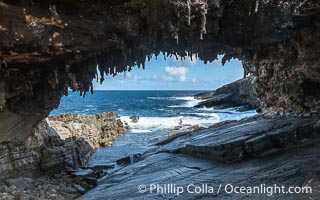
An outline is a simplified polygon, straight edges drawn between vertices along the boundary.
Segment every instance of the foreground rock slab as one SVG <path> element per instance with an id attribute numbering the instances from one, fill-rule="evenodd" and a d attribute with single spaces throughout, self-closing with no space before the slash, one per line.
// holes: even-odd
<path id="1" fill-rule="evenodd" d="M 239 194 L 233 193 L 229 194 L 223 189 L 229 185 L 237 186 L 270 186 L 275 185 L 289 187 L 312 187 L 312 193 L 306 194 L 292 194 L 280 193 L 272 194 L 272 199 L 320 199 L 319 187 L 320 181 L 320 146 L 317 141 L 319 137 L 319 119 L 291 114 L 269 117 L 260 115 L 243 120 L 218 124 L 208 129 L 182 134 L 162 143 L 141 157 L 135 162 L 111 174 L 100 180 L 97 187 L 78 199 L 81 199 L 184 199 L 270 199 L 270 193 Z M 190 184 L 200 186 L 204 184 L 216 189 L 214 193 L 188 193 L 187 189 Z M 178 195 L 173 190 L 164 192 L 164 187 L 182 187 L 185 192 Z M 154 187 L 162 188 L 157 191 Z M 219 187 L 223 188 L 217 193 Z"/>
<path id="2" fill-rule="evenodd" d="M 73 199 L 83 194 L 97 185 L 97 179 L 105 175 L 102 169 L 83 167 L 89 157 L 100 145 L 105 146 L 109 144 L 114 138 L 127 132 L 117 114 L 108 112 L 92 115 L 68 114 L 49 118 L 40 122 L 37 126 L 33 128 L 31 136 L 24 141 L 19 140 L 0 142 L 0 199 Z"/>

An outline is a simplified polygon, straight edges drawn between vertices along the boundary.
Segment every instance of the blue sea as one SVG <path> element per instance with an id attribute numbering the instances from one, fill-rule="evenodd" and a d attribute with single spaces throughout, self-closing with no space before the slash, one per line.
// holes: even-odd
<path id="1" fill-rule="evenodd" d="M 128 132 L 123 136 L 118 137 L 114 142 L 112 147 L 101 148 L 90 158 L 89 165 L 106 165 L 112 163 L 116 160 L 126 156 L 138 153 L 142 153 L 152 147 L 154 143 L 179 131 L 185 130 L 189 127 L 196 125 L 206 128 L 220 121 L 239 119 L 255 115 L 257 111 L 238 112 L 236 108 L 232 108 L 223 110 L 216 110 L 212 108 L 194 108 L 200 101 L 193 98 L 193 95 L 204 91 L 95 91 L 94 94 L 89 94 L 84 98 L 80 96 L 77 92 L 70 92 L 68 96 L 62 98 L 59 108 L 51 112 L 51 116 L 59 115 L 69 113 L 88 114 L 92 114 L 104 112 L 114 112 L 119 114 L 121 120 L 127 122 L 130 128 Z M 139 121 L 136 123 L 131 122 L 130 116 L 136 115 L 140 117 Z M 173 130 L 176 126 L 180 126 L 181 130 Z"/>
<path id="2" fill-rule="evenodd" d="M 235 108 L 221 110 L 217 110 L 210 108 L 193 108 L 201 101 L 193 99 L 193 95 L 204 91 L 95 91 L 94 94 L 89 94 L 84 98 L 80 96 L 77 92 L 70 92 L 69 96 L 63 97 L 61 102 L 59 108 L 51 112 L 51 116 L 59 115 L 68 113 L 89 114 L 94 114 L 104 112 L 114 112 L 119 114 L 122 120 L 127 121 L 131 127 L 131 131 L 136 132 L 148 132 L 160 129 L 167 129 L 182 125 L 198 125 L 203 127 L 207 127 L 221 121 L 225 120 L 238 119 L 252 115 L 256 113 L 255 111 L 237 112 Z M 130 122 L 129 116 L 138 115 L 140 118 L 139 122 L 135 124 Z"/>

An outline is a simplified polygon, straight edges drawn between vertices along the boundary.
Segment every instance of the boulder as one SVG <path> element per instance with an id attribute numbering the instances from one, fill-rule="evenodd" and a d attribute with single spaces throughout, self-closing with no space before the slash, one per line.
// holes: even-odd
<path id="1" fill-rule="evenodd" d="M 135 115 L 136 116 L 132 116 L 130 117 L 131 121 L 131 122 L 136 123 L 138 122 L 140 117 Z"/>
<path id="2" fill-rule="evenodd" d="M 20 190 L 24 190 L 29 187 L 33 187 L 34 180 L 30 178 L 29 178 L 21 177 L 23 178 L 9 179 L 8 179 L 5 181 L 8 186 L 14 185 L 14 186 Z"/>

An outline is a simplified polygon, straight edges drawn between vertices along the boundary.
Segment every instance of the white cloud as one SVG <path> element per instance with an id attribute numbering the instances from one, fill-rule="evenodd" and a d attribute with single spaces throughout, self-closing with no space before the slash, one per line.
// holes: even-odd
<path id="1" fill-rule="evenodd" d="M 158 78 L 158 76 L 154 74 L 152 78 L 153 80 L 157 80 Z"/>
<path id="2" fill-rule="evenodd" d="M 142 76 L 134 75 L 133 79 L 136 80 L 141 80 L 143 78 L 141 77 Z"/>
<path id="3" fill-rule="evenodd" d="M 186 76 L 188 72 L 188 69 L 184 67 L 171 67 L 167 66 L 166 68 L 165 66 L 165 71 L 167 74 L 167 76 L 162 80 L 168 81 L 172 81 L 177 79 L 181 82 L 184 82 L 186 80 Z"/>
<path id="4" fill-rule="evenodd" d="M 130 72 L 125 72 L 125 74 L 127 78 L 131 78 L 132 77 L 132 73 Z"/>
<path id="5" fill-rule="evenodd" d="M 197 82 L 197 78 L 193 77 L 192 80 L 193 83 Z"/>
<path id="6" fill-rule="evenodd" d="M 164 81 L 168 81 L 169 82 L 174 81 L 174 77 L 170 76 L 163 75 L 162 80 Z"/>

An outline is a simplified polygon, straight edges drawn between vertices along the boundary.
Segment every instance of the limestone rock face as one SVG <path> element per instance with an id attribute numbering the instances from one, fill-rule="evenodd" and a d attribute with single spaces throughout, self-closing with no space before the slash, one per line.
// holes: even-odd
<path id="1" fill-rule="evenodd" d="M 75 1 L 48 0 L 44 1 L 36 0 L 0 0 L 0 140 L 2 147 L 1 162 L 8 163 L 2 166 L 16 166 L 14 160 L 21 160 L 21 163 L 36 162 L 33 154 L 58 155 L 66 154 L 61 148 L 60 139 L 54 140 L 53 150 L 31 151 L 26 155 L 20 154 L 28 137 L 42 137 L 33 135 L 32 130 L 41 120 L 48 116 L 51 110 L 59 106 L 61 97 L 68 94 L 68 88 L 85 93 L 93 90 L 92 81 L 98 77 L 96 67 L 99 66 L 102 82 L 104 73 L 112 75 L 129 70 L 136 65 L 144 67 L 145 60 L 153 55 L 158 56 L 162 51 L 165 57 L 171 56 L 182 57 L 196 55 L 205 62 L 214 61 L 219 54 L 224 54 L 223 63 L 232 58 L 241 59 L 246 74 L 251 73 L 257 77 L 257 93 L 265 110 L 298 110 L 304 112 L 320 112 L 320 2 L 315 0 L 269 0 L 265 1 L 257 0 L 134 0 L 94 1 L 87 0 Z M 17 139 L 20 146 L 14 143 L 15 150 L 5 142 L 13 143 Z M 41 160 L 42 166 L 53 166 L 49 162 Z M 39 145 L 33 140 L 29 142 L 32 147 Z M 93 145 L 101 142 L 97 141 L 89 140 Z M 18 153 L 12 154 L 12 150 Z"/>
<path id="2" fill-rule="evenodd" d="M 67 95 L 69 87 L 82 93 L 92 90 L 92 80 L 97 78 L 96 66 L 98 65 L 103 79 L 103 72 L 112 75 L 128 70 L 137 64 L 143 67 L 146 59 L 153 55 L 158 56 L 162 51 L 165 56 L 191 56 L 195 53 L 203 62 L 214 61 L 218 54 L 225 54 L 222 63 L 232 58 L 239 58 L 243 63 L 246 74 L 251 73 L 257 77 L 257 92 L 264 108 L 298 110 L 319 112 L 320 92 L 319 73 L 320 9 L 320 1 L 308 0 L 286 0 L 282 1 L 274 0 L 263 1 L 257 0 L 241 0 L 237 1 L 221 0 L 130 0 L 93 2 L 88 0 L 78 1 L 38 1 L 16 1 L 2 0 L 0 4 L 0 109 L 8 108 L 12 112 L 46 117 L 51 110 L 59 105 L 61 96 Z"/>
<path id="3" fill-rule="evenodd" d="M 91 147 L 95 149 L 101 146 L 108 146 L 111 141 L 116 137 L 125 133 L 126 129 L 123 125 L 117 114 L 109 112 L 104 112 L 104 113 L 93 115 L 70 114 L 53 117 L 48 117 L 52 128 L 56 130 L 58 134 L 62 139 L 75 138 L 83 138 Z"/>
<path id="4" fill-rule="evenodd" d="M 90 145 L 80 138 L 71 140 L 72 139 L 65 140 L 61 139 L 54 129 L 49 126 L 46 120 L 42 120 L 32 131 L 32 135 L 25 140 L 26 141 L 18 140 L 9 141 L 0 143 L 0 150 L 1 154 L 0 165 L 0 172 L 1 176 L 10 176 L 14 177 L 19 176 L 35 176 L 52 171 L 56 171 L 65 167 L 74 167 L 83 165 L 90 154 L 93 150 Z"/>
<path id="5" fill-rule="evenodd" d="M 258 109 L 260 105 L 260 102 L 257 96 L 256 89 L 256 77 L 252 76 L 245 78 L 232 83 L 221 87 L 214 91 L 212 91 L 195 95 L 195 99 L 204 100 L 194 107 L 208 107 L 206 108 L 214 107 L 220 109 L 235 107 L 241 106 L 241 110 Z"/>
<path id="6" fill-rule="evenodd" d="M 7 176 L 14 173 L 18 176 L 26 172 L 30 172 L 30 175 L 34 175 L 31 173 L 35 171 L 40 171 L 39 164 L 39 152 L 37 151 L 28 151 L 28 150 L 22 142 L 17 142 L 14 141 L 10 142 L 2 142 L 0 145 L 1 158 L 0 159 L 0 174 L 3 176 Z"/>
<path id="7" fill-rule="evenodd" d="M 125 129 L 117 114 L 111 113 L 104 113 L 96 115 L 64 115 L 43 120 L 35 127 L 33 128 L 30 136 L 25 140 L 17 139 L 0 143 L 0 172 L 1 176 L 10 176 L 14 177 L 22 175 L 25 176 L 36 176 L 45 173 L 53 173 L 60 169 L 71 167 L 71 168 L 83 166 L 93 151 L 100 145 L 106 145 L 117 136 L 125 133 Z"/>

